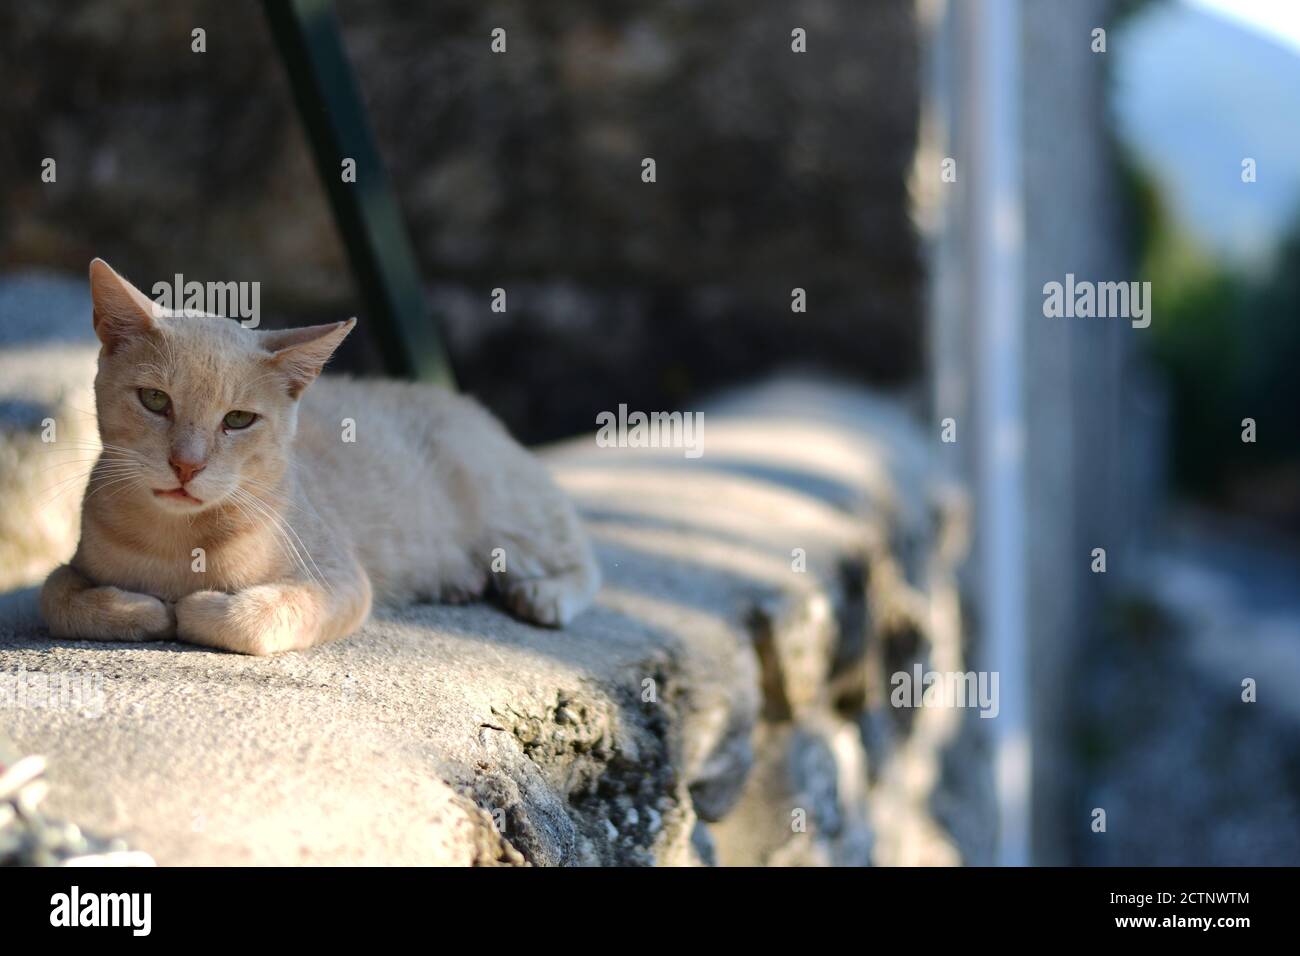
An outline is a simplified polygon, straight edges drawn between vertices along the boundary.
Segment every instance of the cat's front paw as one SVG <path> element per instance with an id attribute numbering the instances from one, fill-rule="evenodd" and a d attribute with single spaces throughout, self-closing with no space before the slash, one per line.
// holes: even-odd
<path id="1" fill-rule="evenodd" d="M 176 628 L 179 639 L 186 642 L 220 649 L 253 653 L 237 646 L 246 635 L 241 634 L 236 613 L 236 597 L 228 593 L 210 590 L 200 590 L 192 593 L 180 599 L 176 604 Z"/>
<path id="2" fill-rule="evenodd" d="M 78 607 L 66 610 L 44 612 L 48 629 L 52 637 L 61 638 L 135 642 L 172 639 L 175 635 L 175 618 L 171 607 L 156 597 L 112 587 L 96 587 L 78 594 Z"/>
<path id="3" fill-rule="evenodd" d="M 120 591 L 119 604 L 129 640 L 162 640 L 174 638 L 176 622 L 173 607 L 159 599 L 150 595 Z"/>
<path id="4" fill-rule="evenodd" d="M 321 630 L 317 623 L 321 618 L 317 594 L 310 588 L 270 584 L 256 586 L 231 594 L 208 590 L 195 592 L 181 599 L 176 606 L 178 636 L 184 641 L 218 649 L 256 656 L 265 656 L 309 647 L 319 639 Z"/>
<path id="5" fill-rule="evenodd" d="M 112 588 L 105 588 L 102 619 L 110 638 L 127 641 L 165 640 L 175 636 L 175 618 L 171 607 L 154 596 Z"/>
<path id="6" fill-rule="evenodd" d="M 584 567 L 551 576 L 509 581 L 504 589 L 504 602 L 511 612 L 524 620 L 550 627 L 563 627 L 590 604 L 599 584 L 599 574 L 591 568 Z"/>
<path id="7" fill-rule="evenodd" d="M 175 619 L 171 606 L 151 595 L 129 591 L 110 585 L 97 586 L 69 564 L 52 571 L 39 594 L 41 611 L 51 637 L 111 641 L 165 640 L 174 636 Z"/>

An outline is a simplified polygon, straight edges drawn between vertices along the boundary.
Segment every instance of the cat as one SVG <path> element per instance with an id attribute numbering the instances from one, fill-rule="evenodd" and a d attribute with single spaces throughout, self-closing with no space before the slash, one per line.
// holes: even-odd
<path id="1" fill-rule="evenodd" d="M 523 620 L 561 628 L 590 603 L 600 584 L 599 568 L 575 510 L 538 463 L 476 402 L 435 386 L 318 375 L 356 320 L 283 331 L 257 331 L 231 319 L 163 310 L 98 258 L 90 266 L 94 329 L 101 343 L 94 388 L 101 450 L 83 497 L 80 541 L 72 559 L 47 577 L 39 603 L 53 637 L 127 641 L 172 639 L 255 656 L 298 650 L 353 634 L 366 620 L 374 603 L 391 604 L 425 599 L 464 602 L 483 596 L 491 581 L 507 608 Z"/>

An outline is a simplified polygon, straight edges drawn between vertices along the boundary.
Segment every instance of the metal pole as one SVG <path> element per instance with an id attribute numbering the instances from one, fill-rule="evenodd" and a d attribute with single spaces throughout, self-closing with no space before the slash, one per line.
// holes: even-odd
<path id="1" fill-rule="evenodd" d="M 385 172 L 342 43 L 340 29 L 330 0 L 264 0 L 264 10 L 291 84 L 296 105 L 310 139 L 318 173 L 326 191 L 361 292 L 370 311 L 369 318 L 390 373 L 453 386 L 453 378 L 435 320 L 427 309 L 417 263 L 390 183 Z M 355 160 L 355 182 L 343 181 L 343 160 Z"/>

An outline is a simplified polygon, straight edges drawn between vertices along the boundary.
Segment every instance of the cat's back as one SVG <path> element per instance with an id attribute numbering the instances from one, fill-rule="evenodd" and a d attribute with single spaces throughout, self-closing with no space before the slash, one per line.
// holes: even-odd
<path id="1" fill-rule="evenodd" d="M 467 546 L 486 518 L 488 493 L 509 475 L 526 476 L 541 468 L 519 448 L 491 415 L 471 399 L 432 385 L 323 375 L 303 396 L 294 448 L 294 468 L 312 507 L 334 527 L 345 532 L 380 596 L 409 594 L 424 591 L 429 567 L 445 559 L 452 541 Z"/>
<path id="2" fill-rule="evenodd" d="M 356 379 L 344 376 L 322 376 L 303 396 L 294 451 L 297 469 L 303 483 L 355 522 L 378 521 L 391 528 L 409 524 L 413 532 L 428 533 L 430 508 L 442 511 L 469 503 L 455 500 L 457 489 L 465 487 L 468 474 L 485 470 L 514 444 L 501 425 L 472 399 L 433 385 L 386 380 Z"/>
<path id="3" fill-rule="evenodd" d="M 320 462 L 345 467 L 374 468 L 383 472 L 407 472 L 469 442 L 493 444 L 505 436 L 498 422 L 473 400 L 435 385 L 378 379 L 356 379 L 345 376 L 323 376 L 304 394 L 300 410 L 296 452 Z"/>
<path id="4" fill-rule="evenodd" d="M 316 431 L 339 431 L 345 418 L 365 426 L 372 439 L 382 438 L 385 431 L 416 427 L 432 419 L 441 419 L 454 412 L 458 396 L 438 386 L 380 379 L 358 379 L 341 375 L 323 375 L 303 395 L 299 415 L 299 435 L 311 437 Z"/>

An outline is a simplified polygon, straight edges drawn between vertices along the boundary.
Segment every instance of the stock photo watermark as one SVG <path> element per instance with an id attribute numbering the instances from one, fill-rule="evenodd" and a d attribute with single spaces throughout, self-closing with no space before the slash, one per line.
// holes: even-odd
<path id="1" fill-rule="evenodd" d="M 105 712 L 105 698 L 102 674 L 91 671 L 65 671 L 49 673 L 41 671 L 28 671 L 23 665 L 14 673 L 0 673 L 0 709 L 30 709 L 79 713 L 92 718 L 98 718 Z"/>
<path id="2" fill-rule="evenodd" d="M 244 327 L 252 329 L 260 326 L 260 281 L 200 282 L 196 280 L 186 281 L 182 274 L 176 273 L 171 283 L 160 281 L 154 284 L 151 290 L 155 303 L 155 316 L 160 318 L 170 314 L 189 316 L 215 315 L 239 320 Z"/>
<path id="3" fill-rule="evenodd" d="M 996 718 L 999 712 L 999 673 L 983 671 L 955 672 L 925 671 L 919 662 L 911 670 L 895 672 L 889 681 L 893 687 L 890 696 L 890 704 L 896 708 L 950 707 L 978 709 L 980 718 Z"/>
<path id="4" fill-rule="evenodd" d="M 597 430 L 595 439 L 598 447 L 639 448 L 681 448 L 686 458 L 697 459 L 703 456 L 704 412 L 629 412 L 626 403 L 620 403 L 617 413 L 603 410 L 596 417 Z"/>
<path id="5" fill-rule="evenodd" d="M 1050 318 L 1112 318 L 1129 319 L 1133 328 L 1147 328 L 1151 323 L 1151 281 L 1117 281 L 1097 282 L 1076 279 L 1074 273 L 1067 273 L 1064 282 L 1050 281 L 1043 285 L 1043 316 Z"/>

